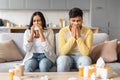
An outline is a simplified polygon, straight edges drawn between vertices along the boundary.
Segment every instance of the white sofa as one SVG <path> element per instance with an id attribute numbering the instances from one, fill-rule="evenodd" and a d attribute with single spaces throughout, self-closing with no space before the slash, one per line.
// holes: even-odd
<path id="1" fill-rule="evenodd" d="M 21 52 L 21 53 L 24 57 L 26 53 L 24 52 L 23 47 L 23 33 L 1 33 L 0 36 L 0 42 L 2 42 L 9 39 L 13 39 L 15 42 L 17 46 Z M 0 72 L 8 72 L 9 69 L 13 67 L 13 66 L 17 64 L 22 63 L 22 59 L 21 61 L 16 61 L 10 62 L 0 63 Z M 108 35 L 105 33 L 96 33 L 94 34 L 93 45 L 97 44 L 106 40 L 108 40 Z M 117 66 L 120 66 L 120 63 L 116 62 L 117 63 L 110 63 L 111 66 L 113 66 L 113 68 L 116 72 L 120 73 L 120 68 Z M 57 46 L 58 48 L 57 40 L 58 34 L 55 34 L 55 49 L 56 47 L 55 51 L 56 49 L 56 54 L 58 54 L 58 51 Z M 55 71 L 57 70 L 53 70 L 51 71 Z"/>

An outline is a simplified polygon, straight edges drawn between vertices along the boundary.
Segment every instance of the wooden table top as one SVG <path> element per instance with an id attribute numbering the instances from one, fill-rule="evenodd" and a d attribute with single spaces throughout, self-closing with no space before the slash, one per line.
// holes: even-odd
<path id="1" fill-rule="evenodd" d="M 21 77 L 21 80 L 40 80 L 41 77 L 46 76 L 48 77 L 48 80 L 70 80 L 68 79 L 72 77 L 77 78 L 77 80 L 91 80 L 87 78 L 84 78 L 80 77 L 78 72 L 28 72 L 30 73 L 25 73 L 24 76 Z M 0 71 L 0 80 L 9 80 L 9 73 L 1 73 Z M 120 76 L 118 74 L 114 73 L 111 74 L 113 75 L 111 79 L 114 80 L 120 80 Z M 96 80 L 100 80 L 102 79 L 98 79 Z"/>

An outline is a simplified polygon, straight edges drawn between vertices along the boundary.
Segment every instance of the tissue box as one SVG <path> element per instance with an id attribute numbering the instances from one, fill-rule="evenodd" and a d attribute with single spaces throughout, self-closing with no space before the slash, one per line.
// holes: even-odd
<path id="1" fill-rule="evenodd" d="M 112 69 L 112 67 L 108 65 L 106 65 L 102 68 L 108 69 Z M 92 64 L 91 66 L 97 67 L 96 64 Z"/>
<path id="2" fill-rule="evenodd" d="M 112 67 L 107 65 L 106 65 L 103 67 L 97 67 L 96 64 L 92 64 L 94 65 L 90 65 L 96 67 L 96 77 L 98 77 L 104 79 L 111 78 L 112 77 L 111 72 L 112 74 Z"/>
<path id="3" fill-rule="evenodd" d="M 101 68 L 97 68 L 96 74 L 96 78 L 97 77 L 104 79 L 108 79 L 112 77 L 111 72 L 112 74 L 112 69 Z"/>

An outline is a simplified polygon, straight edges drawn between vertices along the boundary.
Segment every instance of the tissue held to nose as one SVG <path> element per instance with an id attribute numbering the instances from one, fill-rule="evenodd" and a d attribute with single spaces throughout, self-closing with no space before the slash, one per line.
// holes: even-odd
<path id="1" fill-rule="evenodd" d="M 34 30 L 39 30 L 38 26 L 35 26 Z"/>

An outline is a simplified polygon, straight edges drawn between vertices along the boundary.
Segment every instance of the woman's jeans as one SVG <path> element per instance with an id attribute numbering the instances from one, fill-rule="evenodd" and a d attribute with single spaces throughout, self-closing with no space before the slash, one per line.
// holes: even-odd
<path id="1" fill-rule="evenodd" d="M 54 65 L 53 64 L 49 59 L 47 59 L 44 53 L 33 53 L 33 54 L 32 58 L 26 61 L 25 64 L 25 72 L 34 72 L 38 67 L 40 71 L 41 72 L 49 72 L 50 68 Z"/>
<path id="2" fill-rule="evenodd" d="M 78 69 L 80 65 L 81 66 L 87 66 L 91 64 L 91 60 L 90 57 L 86 56 L 73 55 L 71 54 L 69 55 L 59 56 L 57 60 L 57 71 L 60 72 L 67 72 L 71 70 L 69 69 Z"/>

